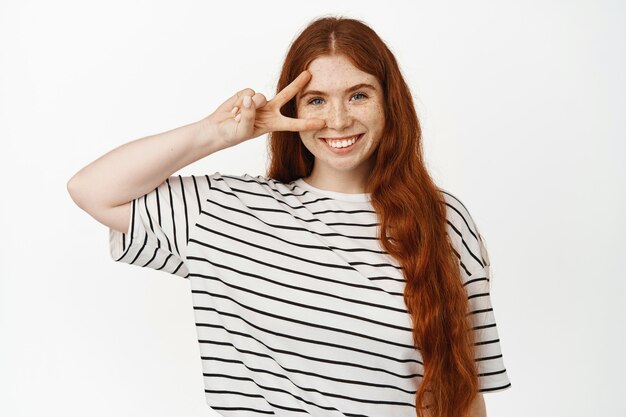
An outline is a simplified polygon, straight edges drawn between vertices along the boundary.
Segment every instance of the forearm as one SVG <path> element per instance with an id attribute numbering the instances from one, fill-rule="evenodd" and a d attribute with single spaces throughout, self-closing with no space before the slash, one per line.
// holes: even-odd
<path id="1" fill-rule="evenodd" d="M 477 394 L 471 406 L 469 417 L 486 417 L 486 408 L 483 396 L 482 394 Z"/>
<path id="2" fill-rule="evenodd" d="M 280 113 L 280 109 L 306 85 L 311 77 L 310 72 L 304 71 L 269 103 L 263 95 L 249 88 L 241 90 L 220 105 L 215 112 L 202 120 L 162 133 L 135 140 L 120 146 L 107 153 L 83 168 L 69 180 L 67 187 L 73 200 L 86 211 L 100 211 L 121 206 L 153 190 L 175 172 L 192 163 L 215 152 L 238 144 L 266 133 L 277 131 L 296 131 L 319 130 L 325 126 L 325 121 L 320 119 L 298 119 L 288 118 Z"/>
<path id="3" fill-rule="evenodd" d="M 203 120 L 161 133 L 128 142 L 112 150 L 78 171 L 68 182 L 68 188 L 74 200 L 90 206 L 107 207 L 114 207 L 128 202 L 151 191 L 180 169 L 198 160 L 226 147 L 216 138 L 209 135 Z"/>

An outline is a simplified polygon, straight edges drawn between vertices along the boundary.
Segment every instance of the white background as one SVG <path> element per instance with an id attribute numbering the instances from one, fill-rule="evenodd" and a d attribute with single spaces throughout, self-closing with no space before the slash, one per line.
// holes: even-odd
<path id="1" fill-rule="evenodd" d="M 238 90 L 249 86 L 272 98 L 281 63 L 292 39 L 312 19 L 327 12 L 365 20 L 391 46 L 412 89 L 423 129 L 428 166 L 439 185 L 457 195 L 470 210 L 487 242 L 493 271 L 492 296 L 507 371 L 513 385 L 508 391 L 485 394 L 489 416 L 626 416 L 624 381 L 626 342 L 624 243 L 626 203 L 626 76 L 626 4 L 616 1 L 432 1 L 404 2 L 324 1 L 304 2 L 220 1 L 13 1 L 0 2 L 0 153 L 2 173 L 0 303 L 0 413 L 3 417 L 214 416 L 205 403 L 199 355 L 188 283 L 179 277 L 110 261 L 107 228 L 74 205 L 65 188 L 70 177 L 94 159 L 125 142 L 199 120 Z M 265 137 L 261 137 L 202 159 L 179 173 L 265 173 Z"/>

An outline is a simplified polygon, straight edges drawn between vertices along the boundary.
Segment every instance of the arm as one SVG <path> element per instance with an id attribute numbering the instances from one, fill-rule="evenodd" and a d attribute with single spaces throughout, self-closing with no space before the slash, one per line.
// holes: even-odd
<path id="1" fill-rule="evenodd" d="M 469 417 L 486 417 L 486 409 L 484 399 L 482 394 L 478 393 L 475 398 L 471 406 L 470 411 Z"/>
<path id="2" fill-rule="evenodd" d="M 256 94 L 250 89 L 242 90 L 226 101 L 211 115 L 200 121 L 165 132 L 132 141 L 114 149 L 83 168 L 68 181 L 67 189 L 75 203 L 103 224 L 125 233 L 130 219 L 130 202 L 153 190 L 178 170 L 212 153 L 237 144 L 270 131 L 285 130 L 299 131 L 321 129 L 325 121 L 292 119 L 282 116 L 279 109 L 309 82 L 311 74 L 305 71 L 268 103 L 262 94 Z"/>
<path id="3" fill-rule="evenodd" d="M 201 140 L 202 122 L 197 122 L 170 131 L 132 141 L 114 149 L 83 168 L 68 181 L 67 188 L 76 204 L 102 223 L 125 233 L 130 216 L 130 201 L 147 193 L 156 187 L 177 170 L 222 148 L 222 144 L 215 138 L 208 138 L 204 141 Z"/>

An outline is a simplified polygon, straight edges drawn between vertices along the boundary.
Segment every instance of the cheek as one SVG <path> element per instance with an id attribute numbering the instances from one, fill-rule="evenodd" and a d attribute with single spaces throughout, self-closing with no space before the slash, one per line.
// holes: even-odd
<path id="1" fill-rule="evenodd" d="M 384 112 L 380 109 L 376 109 L 369 114 L 368 121 L 370 125 L 370 126 L 374 127 L 378 130 L 383 130 L 385 125 L 385 117 Z"/>
<path id="2" fill-rule="evenodd" d="M 305 146 L 313 141 L 313 133 L 310 131 L 302 131 L 298 133 L 301 140 Z"/>
<path id="3" fill-rule="evenodd" d="M 319 118 L 323 115 L 320 112 L 310 108 L 303 107 L 297 110 L 297 117 L 300 118 Z"/>
<path id="4" fill-rule="evenodd" d="M 371 125 L 375 125 L 384 119 L 384 111 L 382 107 L 376 102 L 370 101 L 359 106 L 355 106 L 353 109 L 354 116 L 367 123 Z"/>

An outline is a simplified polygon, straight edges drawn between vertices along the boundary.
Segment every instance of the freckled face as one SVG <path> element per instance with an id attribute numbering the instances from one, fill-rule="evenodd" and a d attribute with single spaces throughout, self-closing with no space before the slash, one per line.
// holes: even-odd
<path id="1" fill-rule="evenodd" d="M 301 139 L 306 148 L 315 156 L 314 170 L 328 170 L 337 175 L 353 174 L 365 178 L 373 166 L 372 156 L 381 140 L 385 124 L 382 88 L 376 77 L 357 68 L 343 55 L 326 55 L 313 60 L 307 69 L 311 72 L 312 78 L 302 91 L 296 95 L 297 117 L 302 118 L 318 118 L 326 121 L 326 127 L 318 131 L 299 132 Z"/>

